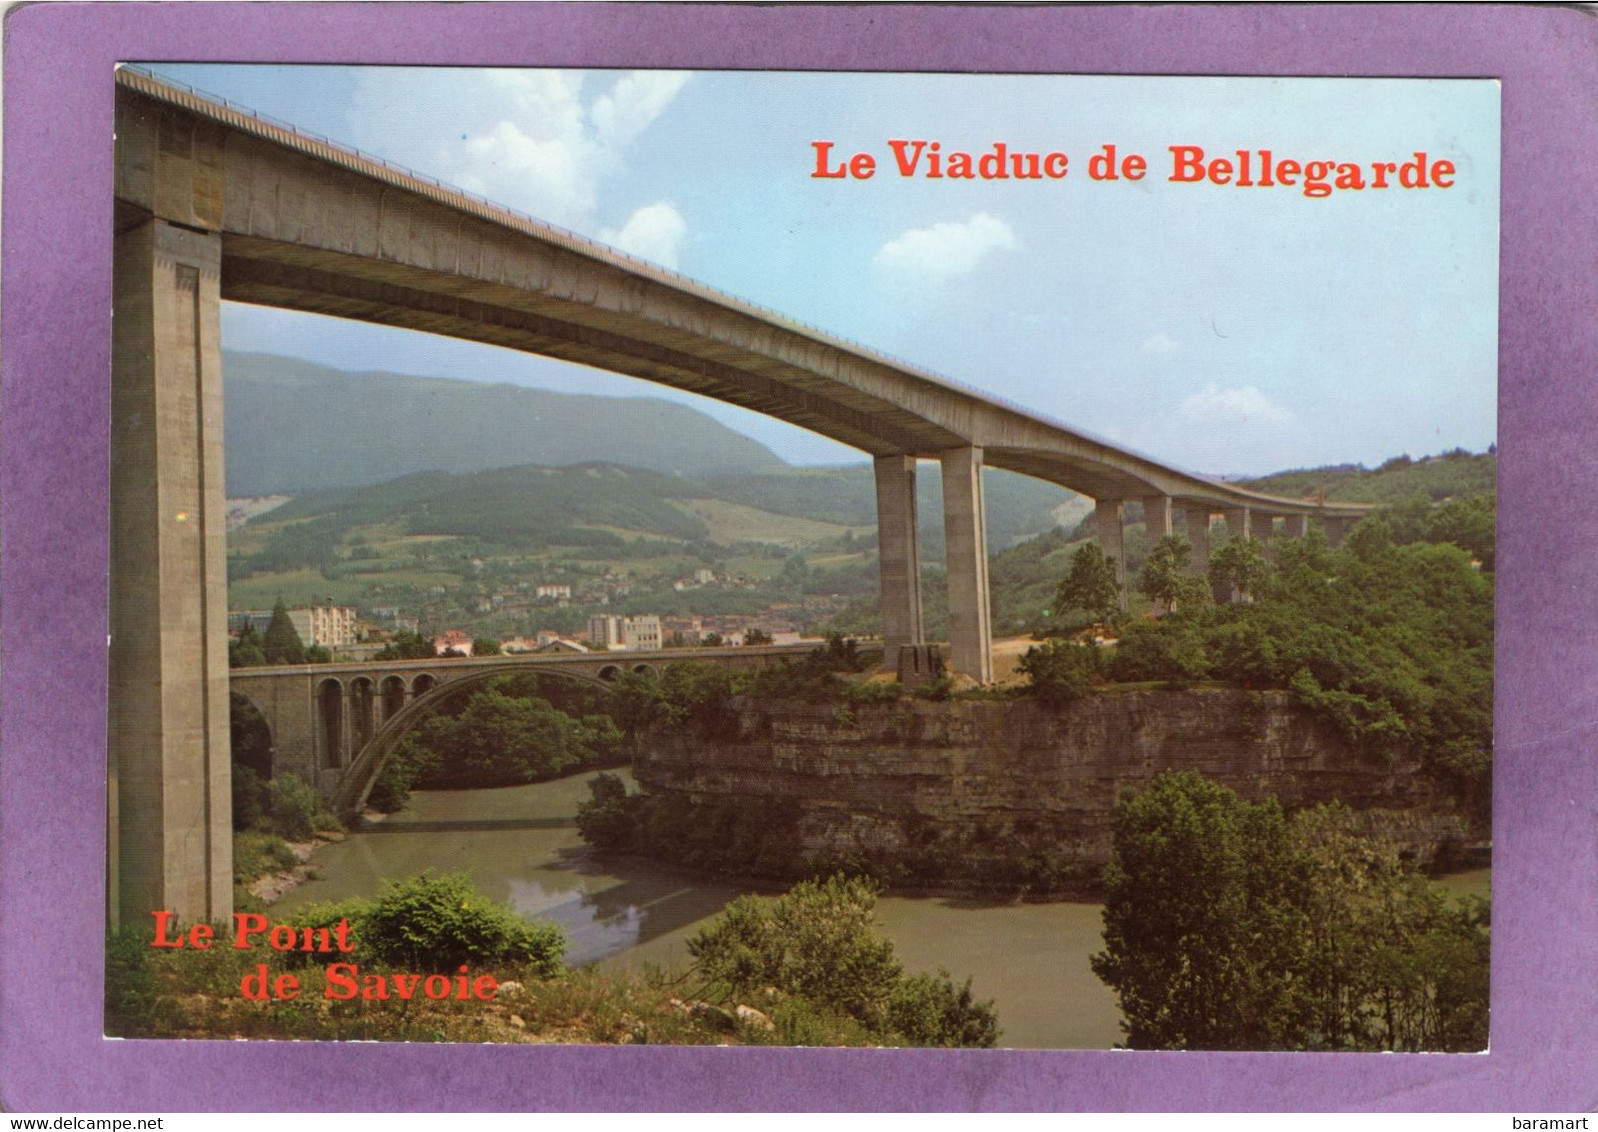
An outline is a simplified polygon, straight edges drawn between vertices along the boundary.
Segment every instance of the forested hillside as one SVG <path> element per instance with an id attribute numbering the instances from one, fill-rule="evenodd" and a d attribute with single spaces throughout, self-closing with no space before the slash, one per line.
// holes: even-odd
<path id="1" fill-rule="evenodd" d="M 465 472 L 535 463 L 554 466 L 606 460 L 664 472 L 697 475 L 777 471 L 786 465 L 765 447 L 685 405 L 654 398 L 615 398 L 556 393 L 516 386 L 378 372 L 350 373 L 286 357 L 228 352 L 224 356 L 228 493 L 231 497 L 286 494 L 372 484 L 423 471 Z"/>

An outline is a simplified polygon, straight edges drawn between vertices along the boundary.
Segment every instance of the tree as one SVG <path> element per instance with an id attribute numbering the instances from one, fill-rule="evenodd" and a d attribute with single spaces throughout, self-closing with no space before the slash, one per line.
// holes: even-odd
<path id="1" fill-rule="evenodd" d="M 1161 774 L 1145 793 L 1123 799 L 1114 815 L 1114 860 L 1105 873 L 1105 950 L 1091 958 L 1092 970 L 1117 993 L 1130 1046 L 1137 1048 L 1246 1049 L 1477 1050 L 1486 1045 L 1489 932 L 1485 904 L 1456 904 L 1403 860 L 1392 843 L 1360 833 L 1358 816 L 1341 806 L 1321 806 L 1286 819 L 1274 798 L 1252 803 L 1191 772 Z"/>
<path id="2" fill-rule="evenodd" d="M 1105 555 L 1097 543 L 1088 543 L 1079 548 L 1073 556 L 1069 572 L 1056 588 L 1055 603 L 1057 611 L 1076 609 L 1083 610 L 1100 619 L 1107 619 L 1119 611 L 1121 587 L 1116 579 L 1115 568 L 1116 558 Z"/>
<path id="3" fill-rule="evenodd" d="M 1052 640 L 1028 649 L 1019 660 L 1017 667 L 1028 678 L 1031 694 L 1048 703 L 1060 704 L 1081 698 L 1100 673 L 1101 663 L 1097 646 L 1058 640 Z"/>
<path id="4" fill-rule="evenodd" d="M 1185 591 L 1191 595 L 1192 589 L 1185 584 L 1189 576 L 1193 547 L 1182 535 L 1168 534 L 1159 539 L 1148 554 L 1140 577 L 1139 588 L 1149 598 L 1167 611 L 1174 609 Z"/>
<path id="5" fill-rule="evenodd" d="M 255 629 L 252 623 L 247 621 L 236 639 L 229 641 L 229 667 L 248 667 L 261 666 L 267 663 L 264 651 L 262 637 Z"/>
<path id="6" fill-rule="evenodd" d="M 393 637 L 375 656 L 375 660 L 430 659 L 436 656 L 431 640 L 414 631 L 400 630 Z"/>
<path id="7" fill-rule="evenodd" d="M 471 655 L 475 657 L 496 656 L 503 654 L 499 641 L 488 637 L 478 637 L 473 640 L 471 651 Z"/>
<path id="8" fill-rule="evenodd" d="M 744 633 L 744 645 L 749 646 L 769 645 L 773 643 L 773 639 L 770 633 L 759 628 L 751 628 Z"/>
<path id="9" fill-rule="evenodd" d="M 1118 994 L 1130 1048 L 1269 1049 L 1291 1045 L 1295 961 L 1302 921 L 1279 898 L 1294 881 L 1291 856 L 1286 852 L 1286 822 L 1279 805 L 1244 803 L 1236 794 L 1191 772 L 1162 774 L 1146 792 L 1118 803 L 1114 818 L 1114 860 L 1105 870 L 1104 951 L 1091 957 L 1092 970 Z"/>
<path id="10" fill-rule="evenodd" d="M 263 652 L 267 664 L 305 664 L 305 648 L 289 616 L 283 601 L 279 599 L 275 606 L 264 637 Z"/>
<path id="11" fill-rule="evenodd" d="M 1213 552 L 1209 566 L 1209 578 L 1217 595 L 1229 595 L 1235 600 L 1251 598 L 1258 593 L 1270 577 L 1270 568 L 1257 541 L 1246 537 L 1229 538 Z"/>

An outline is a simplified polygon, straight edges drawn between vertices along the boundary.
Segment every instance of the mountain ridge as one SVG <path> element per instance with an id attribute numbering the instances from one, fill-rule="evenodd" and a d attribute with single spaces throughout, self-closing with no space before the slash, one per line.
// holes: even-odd
<path id="1" fill-rule="evenodd" d="M 350 371 L 274 354 L 223 351 L 228 496 L 294 494 L 377 484 L 420 471 L 466 473 L 535 463 L 550 466 L 609 461 L 673 475 L 737 475 L 784 471 L 790 466 L 764 446 L 691 407 L 660 398 L 561 393 L 502 383 L 480 383 L 458 378 L 417 376 L 381 370 Z"/>

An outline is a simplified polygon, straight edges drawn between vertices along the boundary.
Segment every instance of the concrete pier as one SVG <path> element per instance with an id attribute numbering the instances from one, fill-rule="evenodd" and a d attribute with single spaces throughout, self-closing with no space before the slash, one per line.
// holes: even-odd
<path id="1" fill-rule="evenodd" d="M 232 911 L 231 804 L 222 379 L 220 345 L 220 238 L 149 218 L 115 235 L 110 512 L 117 564 L 110 593 L 108 858 L 110 923 L 147 923 L 151 909 L 171 910 L 183 922 L 224 920 Z"/>
<path id="2" fill-rule="evenodd" d="M 1127 607 L 1126 580 L 1126 568 L 1123 521 L 1124 505 L 1121 500 L 1104 499 L 1096 501 L 1095 514 L 1095 523 L 1102 551 L 1108 557 L 1114 559 L 1113 569 L 1116 582 L 1121 587 L 1120 603 L 1123 610 Z"/>
<path id="3" fill-rule="evenodd" d="M 1167 496 L 1153 496 L 1143 498 L 1148 547 L 1151 551 L 1155 543 L 1161 538 L 1174 533 L 1174 513 L 1173 500 Z"/>
<path id="4" fill-rule="evenodd" d="M 985 526 L 982 486 L 982 449 L 974 446 L 945 451 L 941 455 L 949 605 L 950 667 L 985 684 L 992 682 L 991 633 Z"/>
<path id="5" fill-rule="evenodd" d="M 897 671 L 899 650 L 924 643 L 917 530 L 916 485 L 916 461 L 912 455 L 879 456 L 874 460 L 885 670 Z"/>
<path id="6" fill-rule="evenodd" d="M 1190 507 L 1184 509 L 1186 524 L 1186 536 L 1192 547 L 1191 569 L 1194 573 L 1201 576 L 1207 574 L 1210 554 L 1210 528 L 1211 514 L 1207 507 Z"/>

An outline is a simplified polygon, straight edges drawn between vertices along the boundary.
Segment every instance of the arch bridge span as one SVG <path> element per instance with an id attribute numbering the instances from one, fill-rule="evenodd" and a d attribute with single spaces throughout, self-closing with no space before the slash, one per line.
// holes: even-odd
<path id="1" fill-rule="evenodd" d="M 672 663 L 708 661 L 733 670 L 758 668 L 803 656 L 816 646 L 798 645 L 676 649 L 656 651 L 470 658 L 434 658 L 380 662 L 356 662 L 233 669 L 229 690 L 246 698 L 262 715 L 272 735 L 274 773 L 292 772 L 313 785 L 342 817 L 358 812 L 396 741 L 445 698 L 500 675 L 529 673 L 606 688 L 624 672 L 660 674 Z"/>
<path id="2" fill-rule="evenodd" d="M 1126 501 L 1142 501 L 1151 530 L 1162 535 L 1184 524 L 1202 570 L 1215 513 L 1235 535 L 1268 538 L 1276 521 L 1293 534 L 1314 519 L 1334 541 L 1363 508 L 1270 496 L 1199 477 L 382 162 L 126 68 L 117 73 L 116 108 L 111 520 L 118 558 L 111 599 L 111 808 L 113 921 L 167 907 L 185 918 L 219 919 L 231 908 L 226 640 L 226 568 L 220 304 L 224 298 L 421 330 L 535 353 L 640 378 L 756 410 L 865 451 L 875 459 L 886 662 L 923 642 L 914 485 L 918 457 L 941 462 L 950 616 L 949 665 L 985 683 L 992 675 L 982 469 L 986 464 L 1054 482 L 1097 500 L 1100 534 L 1124 571 L 1120 526 Z"/>

